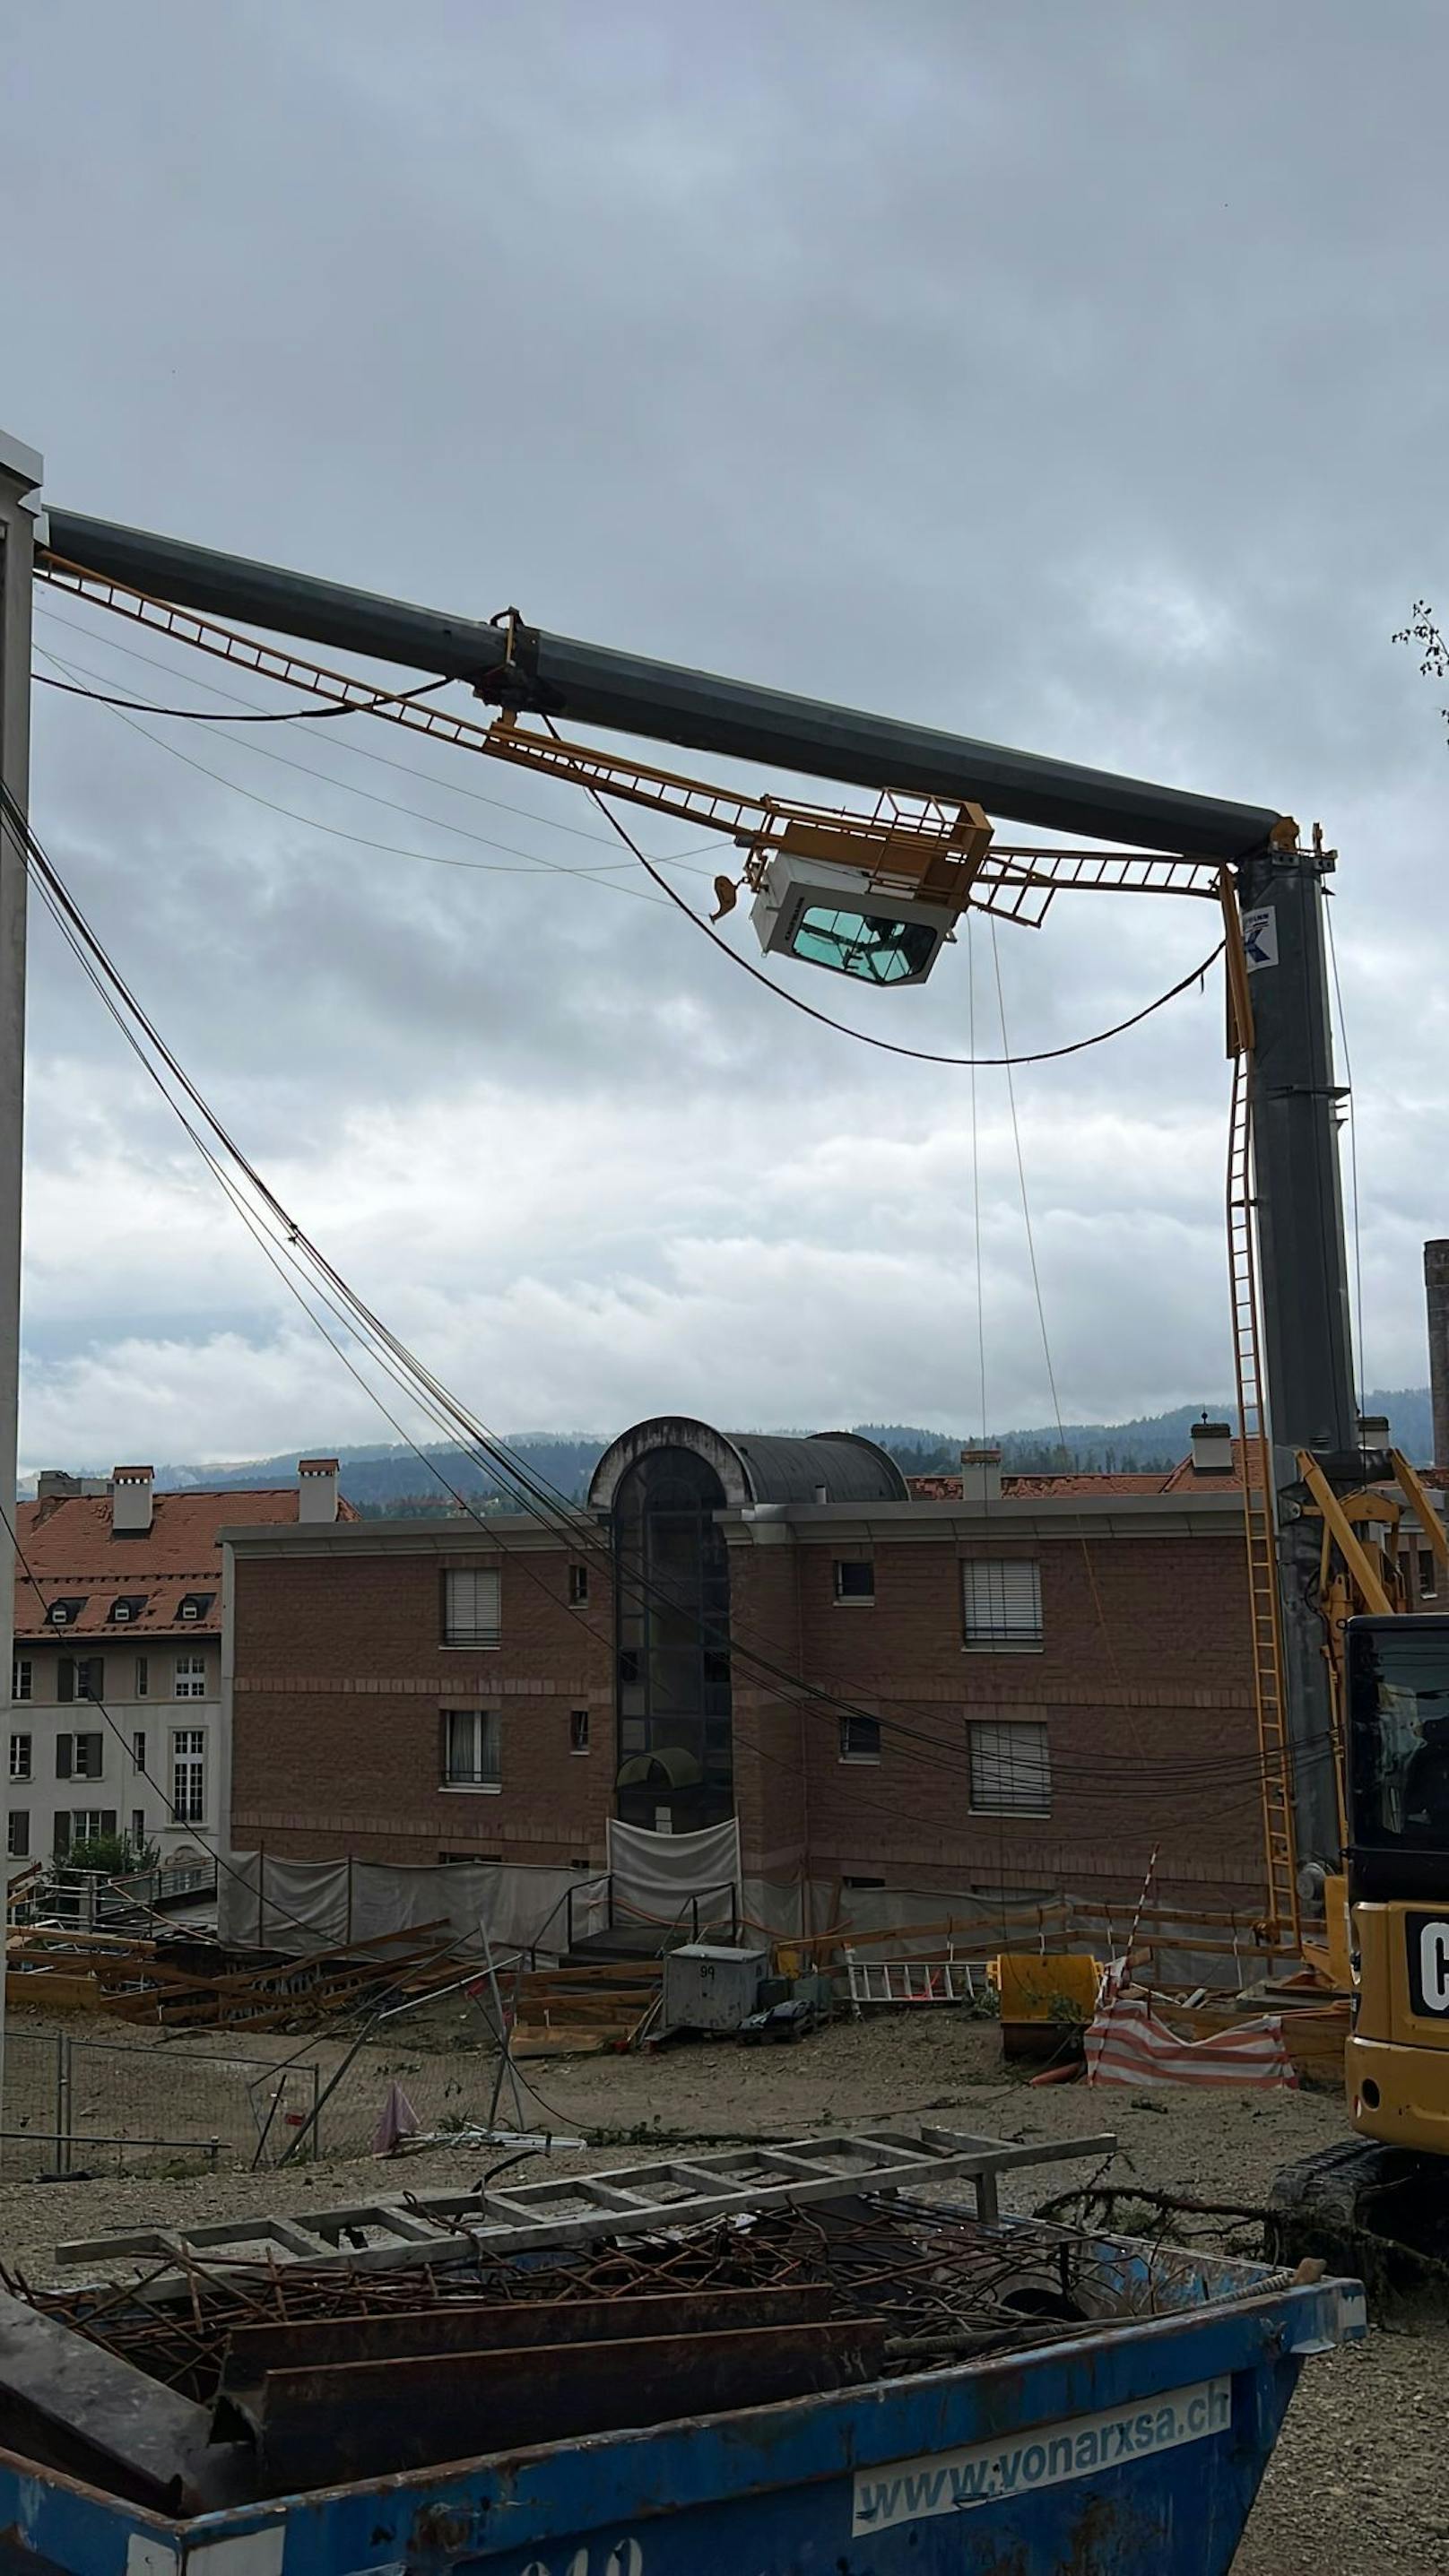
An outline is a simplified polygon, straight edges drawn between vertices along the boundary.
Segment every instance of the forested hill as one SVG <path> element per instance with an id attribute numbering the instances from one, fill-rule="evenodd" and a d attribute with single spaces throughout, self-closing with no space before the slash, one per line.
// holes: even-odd
<path id="1" fill-rule="evenodd" d="M 1074 1423 L 992 1432 L 1008 1467 L 1022 1472 L 1059 1468 L 1125 1470 L 1172 1466 L 1187 1453 L 1191 1423 L 1202 1415 L 1203 1403 L 1113 1424 Z M 458 1449 L 440 1445 L 424 1452 L 425 1465 L 413 1449 L 400 1445 L 341 1448 L 342 1488 L 350 1500 L 367 1515 L 446 1510 L 455 1493 L 475 1506 L 504 1500 L 500 1479 Z M 570 1501 L 581 1500 L 606 1441 L 600 1433 L 552 1434 L 508 1434 L 507 1445 L 537 1479 Z M 157 1488 L 285 1486 L 296 1482 L 296 1456 L 326 1451 L 326 1443 L 303 1438 L 286 1454 L 244 1463 L 168 1465 L 157 1471 Z M 943 1432 L 916 1425 L 892 1423 L 856 1426 L 889 1450 L 909 1474 L 954 1466 L 969 1432 Z M 1366 1411 L 1389 1416 L 1394 1444 L 1421 1464 L 1432 1459 L 1431 1412 L 1427 1389 L 1373 1391 L 1366 1400 Z M 1231 1421 L 1235 1410 L 1227 1401 L 1207 1402 L 1208 1413 Z M 83 1464 L 76 1472 L 106 1472 Z"/>

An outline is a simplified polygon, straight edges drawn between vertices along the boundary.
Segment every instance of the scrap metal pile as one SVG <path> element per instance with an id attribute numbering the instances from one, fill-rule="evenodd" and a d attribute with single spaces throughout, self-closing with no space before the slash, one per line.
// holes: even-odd
<path id="1" fill-rule="evenodd" d="M 270 2494 L 837 2389 L 1131 2324 L 1154 2306 L 1153 2283 L 1104 2265 L 1095 2241 L 1050 2224 L 983 2222 L 965 2209 L 867 2191 L 809 2207 L 778 2206 L 664 2234 L 541 2246 L 509 2258 L 387 2270 L 342 2263 L 248 2267 L 189 2259 L 121 2289 L 34 2290 L 10 2281 L 14 2310 L 25 2300 L 37 2326 L 83 2340 L 96 2369 L 129 2382 L 132 2492 L 137 2391 L 150 2386 L 186 2456 L 167 2504 Z M 97 2442 L 104 2410 L 87 2412 L 86 2437 Z"/>

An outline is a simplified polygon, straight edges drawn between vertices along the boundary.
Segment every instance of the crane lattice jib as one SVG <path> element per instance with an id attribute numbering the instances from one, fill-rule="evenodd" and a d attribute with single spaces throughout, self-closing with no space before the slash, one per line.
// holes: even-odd
<path id="1" fill-rule="evenodd" d="M 53 586 L 234 666 L 450 745 L 726 836 L 755 859 L 788 848 L 860 870 L 868 884 L 961 909 L 967 904 L 1039 928 L 1054 895 L 1063 891 L 1159 893 L 1218 899 L 1221 868 L 1215 862 L 1174 855 L 1111 850 L 1030 848 L 996 845 L 980 808 L 883 792 L 866 811 L 711 784 L 519 722 L 511 709 L 489 723 L 418 699 L 379 695 L 377 686 L 53 556 L 40 555 L 37 575 Z"/>

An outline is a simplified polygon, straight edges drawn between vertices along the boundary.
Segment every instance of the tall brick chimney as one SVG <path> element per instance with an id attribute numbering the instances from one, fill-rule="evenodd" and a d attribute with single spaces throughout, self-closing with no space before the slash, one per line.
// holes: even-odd
<path id="1" fill-rule="evenodd" d="M 1433 1464 L 1437 1467 L 1449 1467 L 1449 1241 L 1440 1239 L 1424 1244 L 1424 1269 L 1433 1428 Z"/>

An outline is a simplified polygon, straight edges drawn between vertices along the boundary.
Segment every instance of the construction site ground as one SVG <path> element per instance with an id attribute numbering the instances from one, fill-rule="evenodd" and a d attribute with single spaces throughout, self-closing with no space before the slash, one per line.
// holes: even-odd
<path id="1" fill-rule="evenodd" d="M 921 2010 L 838 2024 L 794 2046 L 746 2049 L 725 2041 L 681 2043 L 652 2054 L 554 2058 L 520 2067 L 519 2078 L 540 2089 L 531 2107 L 537 2125 L 589 2137 L 589 2150 L 531 2164 L 528 2178 L 638 2160 L 672 2145 L 861 2128 L 928 2115 L 942 2125 L 1034 2142 L 1111 2129 L 1120 2141 L 1109 2179 L 1204 2199 L 1261 2203 L 1278 2166 L 1344 2135 L 1343 2106 L 1333 2093 L 1162 2089 L 1140 2094 L 1070 2085 L 1036 2088 L 1003 2073 L 997 2029 L 949 2011 Z M 1449 2407 L 1449 2331 L 1374 2331 L 1365 2343 L 1309 2362 L 1233 2570 L 1241 2576 L 1421 2576 L 1443 2564 L 1443 2447 Z M 476 2183 L 487 2155 L 439 2146 L 389 2161 L 358 2157 L 270 2170 L 177 2174 L 96 2172 L 88 2181 L 0 2184 L 0 2260 L 34 2280 L 67 2279 L 50 2260 L 57 2241 L 126 2226 L 295 2209 L 383 2192 Z M 486 2111 L 493 2061 L 478 2019 L 445 2007 L 363 2054 L 357 2070 L 381 2109 L 390 2081 L 433 2095 L 444 2059 L 455 2099 Z M 1056 2164 L 1004 2179 L 1003 2206 L 1027 2209 L 1085 2179 L 1081 2166 Z M 261 2053 L 281 2057 L 303 2043 L 272 2038 Z M 324 2061 L 340 2049 L 331 2037 L 316 2046 Z"/>

